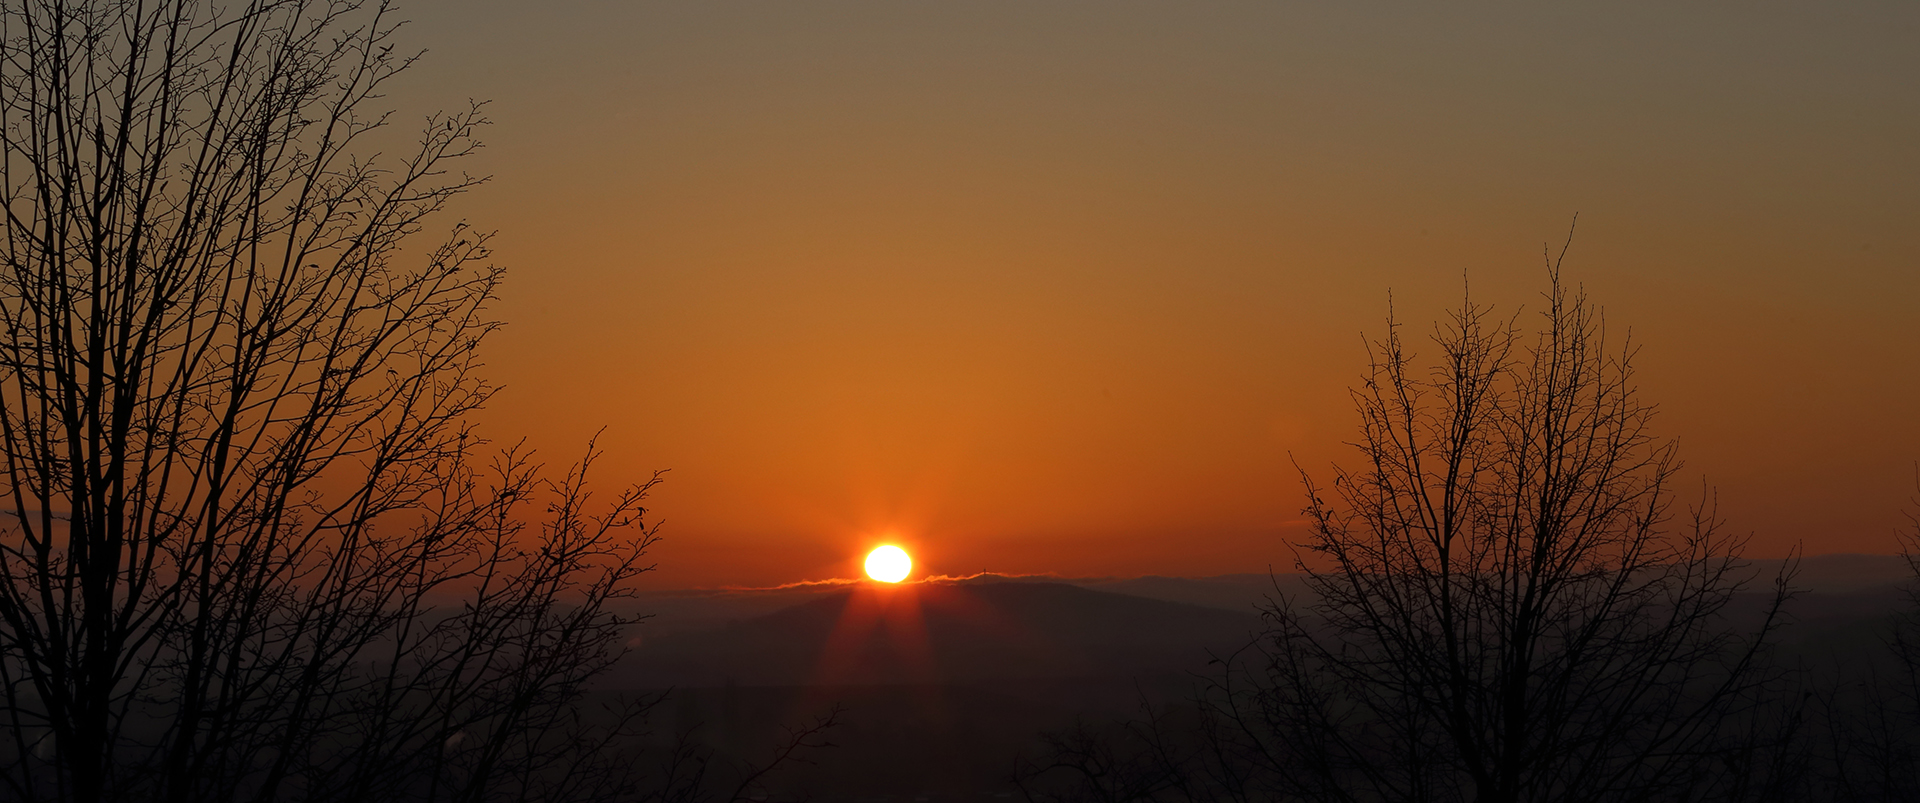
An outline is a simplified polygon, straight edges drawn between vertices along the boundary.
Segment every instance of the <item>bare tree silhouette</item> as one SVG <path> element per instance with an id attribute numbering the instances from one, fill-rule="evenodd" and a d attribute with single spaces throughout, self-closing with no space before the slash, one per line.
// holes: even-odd
<path id="1" fill-rule="evenodd" d="M 1540 327 L 1529 336 L 1515 318 L 1500 320 L 1470 299 L 1432 334 L 1438 361 L 1421 365 L 1390 316 L 1384 338 L 1370 342 L 1371 369 L 1352 395 L 1361 418 L 1357 467 L 1336 469 L 1330 488 L 1304 470 L 1310 526 L 1299 565 L 1311 590 L 1297 598 L 1276 595 L 1262 639 L 1221 660 L 1196 696 L 1198 721 L 1170 734 L 1157 714 L 1102 741 L 1077 734 L 1056 738 L 1048 757 L 1029 769 L 1060 778 L 1031 797 L 1056 800 L 1563 801 L 1766 797 L 1780 790 L 1786 761 L 1778 747 L 1794 726 L 1794 712 L 1757 706 L 1776 674 L 1764 659 L 1769 637 L 1779 625 L 1791 569 L 1774 578 L 1771 593 L 1741 595 L 1749 576 L 1738 558 L 1743 539 L 1725 534 L 1708 497 L 1682 515 L 1674 511 L 1675 444 L 1653 435 L 1654 407 L 1639 398 L 1633 372 L 1634 346 L 1610 344 L 1599 310 L 1560 282 L 1560 259 L 1552 256 Z"/>
<path id="2" fill-rule="evenodd" d="M 352 0 L 158 0 L 21 0 L 0 9 L 0 196 L 6 235 L 0 288 L 0 494 L 0 796 L 20 800 L 554 800 L 615 795 L 704 799 L 688 787 L 643 789 L 608 748 L 631 734 L 646 699 L 588 712 L 577 705 L 585 683 L 616 658 L 633 615 L 622 610 L 655 532 L 642 518 L 651 480 L 598 500 L 587 490 L 593 456 L 552 477 L 516 447 L 491 457 L 468 419 L 495 391 L 479 374 L 478 344 L 499 325 L 487 313 L 504 274 L 489 262 L 488 235 L 457 224 L 438 244 L 418 244 L 430 218 L 483 180 L 454 169 L 476 149 L 481 107 L 426 117 L 411 148 L 392 158 L 392 115 L 376 108 L 385 87 L 416 58 L 396 50 L 397 21 L 387 3 Z"/>
<path id="3" fill-rule="evenodd" d="M 1563 285 L 1555 258 L 1539 330 L 1530 337 L 1469 300 L 1433 334 L 1439 362 L 1422 371 L 1391 318 L 1363 385 L 1353 393 L 1362 420 L 1357 469 L 1337 469 L 1330 489 L 1303 472 L 1310 500 L 1306 570 L 1314 596 L 1305 602 L 1282 600 L 1269 611 L 1271 631 L 1246 675 L 1246 694 L 1221 684 L 1222 714 L 1235 725 L 1233 748 L 1294 793 L 1317 799 L 1528 801 L 1633 799 L 1698 789 L 1729 716 L 1739 712 L 1763 675 L 1756 663 L 1788 597 L 1785 572 L 1746 632 L 1728 622 L 1743 582 L 1738 555 L 1743 539 L 1725 535 L 1708 498 L 1678 517 L 1670 488 L 1679 465 L 1674 444 L 1652 434 L 1653 407 L 1637 395 L 1631 343 L 1613 349 L 1598 309 Z"/>

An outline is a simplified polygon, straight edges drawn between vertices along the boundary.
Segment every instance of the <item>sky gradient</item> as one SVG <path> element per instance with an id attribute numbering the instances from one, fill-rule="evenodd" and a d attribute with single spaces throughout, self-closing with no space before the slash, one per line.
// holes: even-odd
<path id="1" fill-rule="evenodd" d="M 510 325 L 488 345 L 491 375 L 506 388 L 483 418 L 495 439 L 525 435 L 553 462 L 566 462 L 604 425 L 602 481 L 620 484 L 671 468 L 653 509 L 666 520 L 658 585 L 760 585 L 855 575 L 867 547 L 891 534 L 926 571 L 1200 575 L 1290 568 L 1302 501 L 1297 470 L 1351 459 L 1355 419 L 1345 392 L 1365 367 L 1362 332 L 1379 332 L 1390 294 L 1401 319 L 1422 327 L 1458 301 L 1464 284 L 1505 311 L 1536 302 L 1545 280 L 1541 251 L 1580 216 L 1567 271 L 1640 345 L 1641 388 L 1687 461 L 1686 482 L 1710 484 L 1733 530 L 1753 533 L 1753 554 L 1891 552 L 1920 454 L 1920 9 L 1910 4 L 1475 4 L 1472 9 L 1277 2 L 410 2 L 405 40 L 429 54 L 389 99 L 410 111 L 491 99 L 487 149 L 468 167 L 496 177 L 454 213 L 490 229 L 512 279 L 495 312 Z"/>

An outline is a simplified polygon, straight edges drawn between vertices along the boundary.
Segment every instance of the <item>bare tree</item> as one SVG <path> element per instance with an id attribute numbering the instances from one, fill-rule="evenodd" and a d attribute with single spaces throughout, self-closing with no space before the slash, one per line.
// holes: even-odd
<path id="1" fill-rule="evenodd" d="M 1674 444 L 1653 435 L 1654 408 L 1637 396 L 1631 345 L 1612 346 L 1597 308 L 1561 284 L 1556 258 L 1538 329 L 1531 337 L 1470 300 L 1434 331 L 1438 362 L 1423 371 L 1391 318 L 1384 338 L 1371 344 L 1371 371 L 1353 396 L 1361 418 L 1358 467 L 1337 469 L 1330 489 L 1303 471 L 1309 496 L 1305 570 L 1312 592 L 1307 600 L 1282 600 L 1269 611 L 1270 635 L 1215 687 L 1228 755 L 1261 772 L 1225 784 L 1237 796 L 1259 781 L 1273 794 L 1323 800 L 1570 801 L 1700 795 L 1713 777 L 1719 743 L 1762 676 L 1757 661 L 1787 597 L 1784 574 L 1756 610 L 1739 611 L 1741 539 L 1724 534 L 1708 500 L 1677 516 L 1670 487 L 1679 468 Z M 1744 612 L 1744 631 L 1730 619 Z"/>
<path id="2" fill-rule="evenodd" d="M 0 797 L 23 800 L 306 800 L 564 798 L 624 788 L 595 747 L 619 739 L 644 704 L 590 717 L 575 705 L 585 683 L 615 658 L 630 618 L 613 604 L 630 593 L 654 531 L 641 520 L 649 481 L 597 502 L 588 491 L 588 459 L 549 480 L 521 449 L 486 458 L 468 416 L 490 398 L 475 348 L 498 325 L 487 314 L 503 274 L 489 263 L 488 237 L 459 224 L 438 245 L 418 243 L 429 218 L 482 180 L 452 169 L 475 150 L 480 108 L 425 117 L 413 149 L 389 157 L 391 116 L 376 108 L 385 85 L 413 61 L 392 40 L 398 24 L 386 4 L 341 0 L 18 0 L 0 10 L 0 203 L 6 214 L 0 285 L 0 487 Z"/>

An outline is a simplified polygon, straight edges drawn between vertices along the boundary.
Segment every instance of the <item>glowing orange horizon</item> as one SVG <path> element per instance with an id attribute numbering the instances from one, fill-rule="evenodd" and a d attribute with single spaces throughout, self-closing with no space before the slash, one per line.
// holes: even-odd
<path id="1" fill-rule="evenodd" d="M 1538 313 L 1542 244 L 1559 244 L 1580 211 L 1566 279 L 1585 284 L 1620 336 L 1631 327 L 1657 437 L 1681 439 L 1681 497 L 1712 484 L 1720 515 L 1751 537 L 1750 556 L 1897 552 L 1920 450 L 1920 361 L 1906 304 L 1919 293 L 1920 198 L 1903 179 L 1920 160 L 1907 135 L 1920 119 L 1903 72 L 1910 28 L 1875 13 L 1826 16 L 1821 37 L 1801 37 L 1799 11 L 1752 12 L 1731 35 L 1711 12 L 1670 14 L 1656 7 L 1548 14 L 1448 10 L 1446 47 L 1407 47 L 1367 5 L 1228 4 L 1202 15 L 1178 5 L 920 4 L 877 15 L 861 3 L 795 5 L 780 26 L 721 4 L 599 4 L 580 17 L 515 3 L 473 25 L 514 34 L 511 48 L 470 30 L 454 3 L 420 8 L 416 43 L 434 50 L 398 104 L 492 97 L 505 140 L 477 156 L 500 183 L 462 197 L 457 214 L 499 234 L 496 262 L 512 272 L 490 314 L 508 325 L 480 349 L 496 394 L 475 419 L 492 440 L 527 443 L 560 466 L 604 426 L 595 481 L 612 490 L 672 468 L 648 507 L 665 525 L 648 582 L 656 588 L 765 587 L 824 577 L 886 592 L 859 564 L 881 542 L 912 548 L 912 583 L 975 572 L 1203 576 L 1291 569 L 1306 526 L 1301 469 L 1327 483 L 1334 463 L 1356 468 L 1351 387 L 1364 381 L 1391 302 L 1420 361 L 1436 356 L 1422 333 L 1471 293 L 1501 316 Z M 1540 58 L 1543 41 L 1580 43 L 1574 58 Z M 1752 42 L 1804 43 L 1794 59 Z"/>

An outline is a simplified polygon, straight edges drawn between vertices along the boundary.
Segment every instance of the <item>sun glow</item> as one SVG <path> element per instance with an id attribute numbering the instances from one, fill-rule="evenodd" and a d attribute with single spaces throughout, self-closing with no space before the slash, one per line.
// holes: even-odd
<path id="1" fill-rule="evenodd" d="M 897 583 L 905 579 L 911 571 L 912 561 L 906 552 L 897 546 L 885 545 L 871 551 L 865 561 L 865 570 L 872 579 L 888 583 Z"/>

